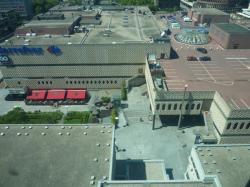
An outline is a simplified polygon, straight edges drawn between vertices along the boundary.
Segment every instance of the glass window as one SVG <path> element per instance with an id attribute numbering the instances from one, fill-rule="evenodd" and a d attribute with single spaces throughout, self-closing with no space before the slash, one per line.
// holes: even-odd
<path id="1" fill-rule="evenodd" d="M 52 81 L 50 81 L 50 84 L 52 84 Z"/>
<path id="2" fill-rule="evenodd" d="M 177 108 L 177 104 L 174 104 L 174 110 L 178 109 Z"/>
<path id="3" fill-rule="evenodd" d="M 157 104 L 156 106 L 156 110 L 159 110 L 160 106 L 160 104 Z"/>
<path id="4" fill-rule="evenodd" d="M 245 123 L 243 121 L 240 126 L 240 130 L 241 129 L 243 128 Z"/>
<path id="5" fill-rule="evenodd" d="M 195 106 L 194 102 L 191 106 L 191 110 L 193 110 Z"/>
<path id="6" fill-rule="evenodd" d="M 187 103 L 185 107 L 185 110 L 188 110 L 189 108 L 189 104 Z"/>
<path id="7" fill-rule="evenodd" d="M 199 110 L 201 106 L 200 102 L 199 105 L 198 103 L 196 109 Z"/>
<path id="8" fill-rule="evenodd" d="M 250 127 L 250 122 L 249 122 L 246 127 L 246 129 L 249 129 Z"/>
<path id="9" fill-rule="evenodd" d="M 117 81 L 115 79 L 114 83 L 117 84 Z"/>
<path id="10" fill-rule="evenodd" d="M 168 110 L 171 110 L 171 104 L 168 104 Z"/>
<path id="11" fill-rule="evenodd" d="M 182 108 L 182 104 L 179 105 L 179 110 L 183 109 Z"/>
<path id="12" fill-rule="evenodd" d="M 233 129 L 236 129 L 238 125 L 238 123 L 236 122 L 233 127 Z"/>
<path id="13" fill-rule="evenodd" d="M 39 84 L 40 84 L 40 81 L 36 82 Z"/>
<path id="14" fill-rule="evenodd" d="M 231 123 L 230 121 L 227 125 L 227 129 L 230 129 L 231 125 Z"/>
<path id="15" fill-rule="evenodd" d="M 166 106 L 165 104 L 162 104 L 162 110 L 165 110 Z"/>
<path id="16" fill-rule="evenodd" d="M 82 81 L 82 84 L 85 84 L 85 81 Z"/>

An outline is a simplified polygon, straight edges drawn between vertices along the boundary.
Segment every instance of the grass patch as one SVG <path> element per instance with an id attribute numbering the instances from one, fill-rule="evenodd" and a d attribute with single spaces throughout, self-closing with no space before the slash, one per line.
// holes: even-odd
<path id="1" fill-rule="evenodd" d="M 21 108 L 17 107 L 19 108 L 15 108 L 7 113 L 7 114 L 0 116 L 0 124 L 55 124 L 59 122 L 62 119 L 63 113 L 59 111 L 53 112 L 43 112 L 39 111 L 31 112 L 26 112 Z"/>
<path id="2" fill-rule="evenodd" d="M 68 112 L 66 116 L 64 118 L 64 124 L 81 124 L 88 123 L 91 116 L 91 112 L 87 111 L 81 112 L 71 111 L 73 112 Z"/>

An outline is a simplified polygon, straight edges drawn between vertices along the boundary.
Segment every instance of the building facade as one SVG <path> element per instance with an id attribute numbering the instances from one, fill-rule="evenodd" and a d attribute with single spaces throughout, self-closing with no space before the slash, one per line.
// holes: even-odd
<path id="1" fill-rule="evenodd" d="M 0 9 L 7 10 L 14 10 L 12 9 L 17 10 L 15 11 L 21 15 L 19 16 L 26 17 L 32 17 L 33 13 L 32 6 L 32 0 L 1 0 L 0 3 Z"/>
<path id="2" fill-rule="evenodd" d="M 181 116 L 196 116 L 203 115 L 205 123 L 211 120 L 211 124 L 207 127 L 210 128 L 208 133 L 216 138 L 218 143 L 250 143 L 250 109 L 244 108 L 232 108 L 224 99 L 219 92 L 215 91 L 189 91 L 184 90 L 176 91 L 168 90 L 167 88 L 163 89 L 158 88 L 155 81 L 155 77 L 154 68 L 150 67 L 150 63 L 148 61 L 145 67 L 145 75 L 147 87 L 149 95 L 150 105 L 152 111 L 153 117 L 153 129 L 155 116 L 179 116 L 182 120 Z M 162 79 L 164 80 L 164 76 Z"/>
<path id="3" fill-rule="evenodd" d="M 120 88 L 121 82 L 137 75 L 144 75 L 145 61 L 145 54 L 154 53 L 160 58 L 164 54 L 165 58 L 169 58 L 170 47 L 169 43 L 160 44 L 160 43 L 138 43 L 134 44 L 96 44 L 74 45 L 61 45 L 54 47 L 54 53 L 51 46 L 29 46 L 25 48 L 21 46 L 1 47 L 2 56 L 8 58 L 9 63 L 4 63 L 0 66 L 6 85 L 11 88 L 19 88 L 28 87 L 32 89 L 69 88 L 85 88 L 90 89 L 113 88 Z M 30 50 L 36 50 L 40 52 L 33 52 Z M 21 50 L 27 50 L 25 52 Z"/>
<path id="4" fill-rule="evenodd" d="M 248 42 L 250 39 L 250 31 L 247 29 L 239 25 L 231 23 L 219 23 L 215 24 L 212 24 L 209 32 L 209 36 L 224 48 L 227 49 L 250 49 L 250 43 Z"/>
<path id="5" fill-rule="evenodd" d="M 235 1 L 233 0 L 197 0 L 197 2 L 196 7 L 201 8 L 216 8 L 222 10 L 227 10 L 235 6 Z"/>

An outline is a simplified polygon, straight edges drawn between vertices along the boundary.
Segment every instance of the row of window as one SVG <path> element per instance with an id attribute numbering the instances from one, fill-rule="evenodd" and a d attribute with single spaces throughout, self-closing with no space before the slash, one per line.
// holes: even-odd
<path id="1" fill-rule="evenodd" d="M 236 122 L 234 124 L 230 122 L 227 124 L 227 128 L 225 129 L 238 129 L 236 128 L 240 129 L 249 129 L 250 127 L 250 122 L 246 123 L 244 122 L 240 123 Z M 245 125 L 245 128 L 244 127 Z"/>
<path id="2" fill-rule="evenodd" d="M 178 108 L 178 104 L 176 102 L 175 104 L 171 105 L 173 104 L 169 104 L 165 105 L 167 104 L 162 104 L 161 106 L 161 110 L 166 110 L 167 107 L 167 110 L 178 110 L 176 109 L 180 110 L 182 109 L 182 105 L 181 103 Z M 201 108 L 201 104 L 199 102 L 197 105 L 193 103 L 192 104 L 188 103 L 185 105 L 185 110 L 190 110 L 188 109 L 195 110 L 193 109 L 199 110 Z M 160 104 L 157 104 L 156 106 L 156 110 L 160 110 Z"/>
<path id="3" fill-rule="evenodd" d="M 111 80 L 103 81 L 105 80 L 101 81 L 102 80 L 96 81 L 97 80 L 93 81 L 92 80 L 88 81 L 67 81 L 64 83 L 69 84 L 106 84 L 104 83 L 109 84 L 116 84 L 118 83 L 117 80 Z M 50 85 L 54 82 L 50 81 L 37 81 L 38 86 L 39 85 L 43 84 L 42 85 L 46 84 L 46 85 L 50 84 Z M 18 82 L 19 86 L 21 83 L 19 80 Z"/>
<path id="4" fill-rule="evenodd" d="M 90 80 L 91 81 L 86 80 L 88 81 L 67 81 L 64 83 L 69 84 L 106 84 L 104 83 L 109 84 L 117 84 L 117 81 L 116 80 L 112 81 L 114 80 L 108 80 L 106 81 L 102 80 L 104 81 L 98 80 L 100 81 L 94 80 L 96 81 Z"/>
<path id="5" fill-rule="evenodd" d="M 42 84 L 45 85 L 43 84 L 48 84 L 46 85 L 51 84 L 52 84 L 52 81 L 37 81 L 37 85 L 38 83 L 39 85 Z"/>

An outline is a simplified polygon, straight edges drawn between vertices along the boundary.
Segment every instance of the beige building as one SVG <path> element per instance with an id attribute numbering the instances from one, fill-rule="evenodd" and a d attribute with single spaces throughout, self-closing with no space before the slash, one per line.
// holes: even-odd
<path id="1" fill-rule="evenodd" d="M 250 36 L 250 31 L 244 27 L 241 26 L 233 23 L 215 23 L 217 24 L 212 24 L 209 32 L 209 36 L 224 48 L 227 49 L 250 49 L 250 42 L 249 44 Z"/>
<path id="2" fill-rule="evenodd" d="M 247 187 L 249 184 L 249 179 L 250 167 L 245 163 L 250 163 L 250 144 L 236 145 L 228 144 L 226 145 L 204 145 L 194 146 L 191 151 L 189 158 L 189 163 L 186 171 L 184 175 L 185 179 L 178 180 L 160 179 L 134 180 L 113 180 L 99 181 L 98 187 L 163 187 L 236 187 Z M 161 168 L 155 168 L 158 175 L 161 176 Z"/>
<path id="3" fill-rule="evenodd" d="M 205 143 L 209 143 L 216 142 L 216 138 L 218 143 L 250 143 L 250 109 L 249 86 L 248 82 L 242 82 L 236 81 L 241 78 L 244 79 L 244 75 L 229 74 L 232 80 L 217 80 L 202 76 L 195 79 L 192 75 L 192 71 L 186 63 L 177 62 L 172 60 L 165 61 L 162 65 L 169 68 L 154 68 L 152 64 L 161 64 L 154 58 L 149 57 L 145 69 L 146 82 L 153 116 L 178 116 L 179 120 L 178 125 L 181 129 L 183 116 L 203 116 L 204 122 L 208 130 L 206 135 L 202 135 L 201 139 Z M 230 73 L 232 69 L 225 60 L 221 60 L 221 69 L 223 69 L 223 75 Z M 181 77 L 175 76 L 169 76 L 171 69 L 176 70 L 176 74 L 181 75 Z M 162 84 L 160 87 L 158 81 L 162 80 Z"/>
<path id="4" fill-rule="evenodd" d="M 188 17 L 193 20 L 192 21 L 194 25 L 203 24 L 207 24 L 209 25 L 213 23 L 228 23 L 230 18 L 229 14 L 226 13 L 214 8 L 194 8 L 188 11 Z"/>

